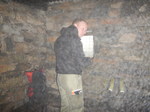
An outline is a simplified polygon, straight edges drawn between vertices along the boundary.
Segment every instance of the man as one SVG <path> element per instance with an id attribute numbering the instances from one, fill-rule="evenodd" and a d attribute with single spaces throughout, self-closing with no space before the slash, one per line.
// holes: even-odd
<path id="1" fill-rule="evenodd" d="M 56 56 L 56 66 L 57 78 L 57 82 L 61 97 L 61 112 L 84 112 L 83 89 L 82 86 L 82 76 L 81 78 L 82 69 L 91 63 L 90 59 L 85 57 L 84 56 L 83 48 L 82 45 L 81 40 L 80 38 L 86 34 L 87 28 L 87 23 L 85 20 L 81 19 L 75 19 L 72 24 L 68 27 L 66 28 L 62 28 L 60 37 L 56 40 L 54 47 L 55 54 Z M 77 93 L 76 95 L 76 90 L 78 90 Z"/>

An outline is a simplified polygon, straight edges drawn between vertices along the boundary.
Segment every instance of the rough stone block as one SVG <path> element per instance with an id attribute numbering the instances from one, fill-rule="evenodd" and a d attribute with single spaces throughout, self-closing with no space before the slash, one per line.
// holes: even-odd
<path id="1" fill-rule="evenodd" d="M 17 42 L 24 42 L 24 37 L 20 35 L 14 35 L 13 38 L 14 41 Z"/>
<path id="2" fill-rule="evenodd" d="M 24 14 L 16 13 L 15 21 L 16 19 L 16 21 L 21 23 L 25 23 L 27 19 L 27 16 L 22 15 Z"/>
<path id="3" fill-rule="evenodd" d="M 48 40 L 48 42 L 53 43 L 55 42 L 57 38 L 55 37 L 50 37 L 46 40 Z"/>
<path id="4" fill-rule="evenodd" d="M 132 33 L 127 33 L 123 35 L 122 35 L 119 40 L 119 42 L 124 43 L 129 43 L 134 42 L 137 36 L 136 34 Z"/>
<path id="5" fill-rule="evenodd" d="M 11 78 L 4 77 L 2 81 L 4 82 L 0 84 L 0 88 L 5 90 L 9 90 L 10 88 L 10 90 L 14 87 L 19 87 L 20 85 L 20 87 L 25 85 L 25 83 L 23 83 L 23 80 L 25 80 L 21 77 Z"/>
<path id="6" fill-rule="evenodd" d="M 117 2 L 112 4 L 111 3 L 111 8 L 116 8 L 117 9 L 122 7 L 123 2 Z"/>
<path id="7" fill-rule="evenodd" d="M 59 25 L 55 23 L 57 23 L 57 17 L 52 17 L 50 18 L 46 18 L 46 29 L 48 30 L 57 31 L 57 25 Z"/>
<path id="8" fill-rule="evenodd" d="M 142 61 L 144 59 L 141 57 L 136 56 L 132 55 L 134 56 L 125 56 L 124 59 L 130 61 Z"/>
<path id="9" fill-rule="evenodd" d="M 80 5 L 81 4 L 83 5 L 81 6 L 84 10 L 84 8 L 87 9 L 93 9 L 97 6 L 98 2 L 94 1 L 96 2 L 91 1 L 87 1 L 87 3 L 86 3 L 81 2 Z M 77 4 L 80 4 L 78 2 Z M 80 7 L 78 5 L 76 6 Z"/>
<path id="10" fill-rule="evenodd" d="M 29 14 L 28 16 L 27 14 L 27 20 L 26 21 L 31 24 L 36 25 L 44 25 L 44 22 L 41 20 Z"/>
<path id="11" fill-rule="evenodd" d="M 3 64 L 4 65 L 0 65 L 0 73 L 2 73 L 15 70 L 16 66 L 13 64 L 9 65 L 11 64 L 7 65 Z"/>
<path id="12" fill-rule="evenodd" d="M 15 51 L 18 53 L 24 53 L 22 52 L 27 53 L 29 52 L 29 48 L 31 50 L 29 47 L 30 47 L 28 44 L 24 43 L 16 43 L 15 46 Z"/>
<path id="13" fill-rule="evenodd" d="M 109 16 L 112 17 L 119 17 L 120 15 L 120 11 L 116 9 L 111 9 L 108 13 Z"/>
<path id="14" fill-rule="evenodd" d="M 99 24 L 98 24 L 100 21 L 100 19 L 86 19 L 86 20 L 88 23 L 89 28 L 94 28 L 99 26 Z"/>
<path id="15" fill-rule="evenodd" d="M 107 19 L 103 19 L 99 22 L 102 24 L 121 24 L 122 23 L 122 19 L 120 18 L 114 18 L 116 19 L 110 18 L 105 18 Z"/>
<path id="16" fill-rule="evenodd" d="M 1 30 L 7 34 L 9 34 L 9 36 L 12 35 L 13 34 L 20 35 L 20 30 L 19 29 L 15 30 L 17 29 L 12 27 L 14 26 L 9 25 L 11 24 L 7 25 L 9 24 L 5 24 L 1 27 L 4 28 Z M 10 38 L 11 37 L 9 37 L 9 38 Z"/>
<path id="17" fill-rule="evenodd" d="M 10 58 L 11 57 L 1 56 L 0 57 L 0 64 L 8 64 L 9 65 L 11 63 Z"/>
<path id="18" fill-rule="evenodd" d="M 4 9 L 7 8 L 8 5 L 6 4 L 0 4 L 0 11 L 6 10 Z"/>

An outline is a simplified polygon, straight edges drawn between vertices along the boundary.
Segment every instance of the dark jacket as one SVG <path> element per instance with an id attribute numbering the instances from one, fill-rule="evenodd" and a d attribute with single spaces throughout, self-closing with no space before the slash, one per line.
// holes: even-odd
<path id="1" fill-rule="evenodd" d="M 56 58 L 56 72 L 62 74 L 80 74 L 82 73 L 82 69 L 86 66 L 90 64 L 90 59 L 84 57 L 83 47 L 80 38 L 78 36 L 78 31 L 76 27 L 72 25 L 66 28 L 64 28 L 61 30 L 61 34 L 60 36 L 56 41 L 54 45 L 54 49 Z"/>

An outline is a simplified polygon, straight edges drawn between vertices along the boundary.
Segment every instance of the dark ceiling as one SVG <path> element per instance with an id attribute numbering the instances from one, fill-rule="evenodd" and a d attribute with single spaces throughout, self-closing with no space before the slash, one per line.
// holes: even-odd
<path id="1" fill-rule="evenodd" d="M 2 0 L 0 1 L 7 2 L 13 1 L 18 2 L 35 2 L 33 3 L 38 2 L 51 2 L 60 1 L 64 1 L 62 0 Z"/>
<path id="2" fill-rule="evenodd" d="M 70 0 L 0 0 L 0 2 L 7 3 L 11 2 L 15 2 L 27 5 L 33 7 L 45 10 L 47 10 L 48 5 L 53 4 L 51 3 L 55 3 L 58 2 L 56 3 L 60 2 L 64 1 L 62 2 L 67 1 L 72 1 Z"/>

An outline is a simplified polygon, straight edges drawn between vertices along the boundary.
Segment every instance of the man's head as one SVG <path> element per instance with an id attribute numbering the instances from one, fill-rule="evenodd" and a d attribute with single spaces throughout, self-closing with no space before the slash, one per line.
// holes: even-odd
<path id="1" fill-rule="evenodd" d="M 81 37 L 85 35 L 87 31 L 87 28 L 88 26 L 86 21 L 82 19 L 75 19 L 72 24 L 78 29 L 78 36 Z"/>

